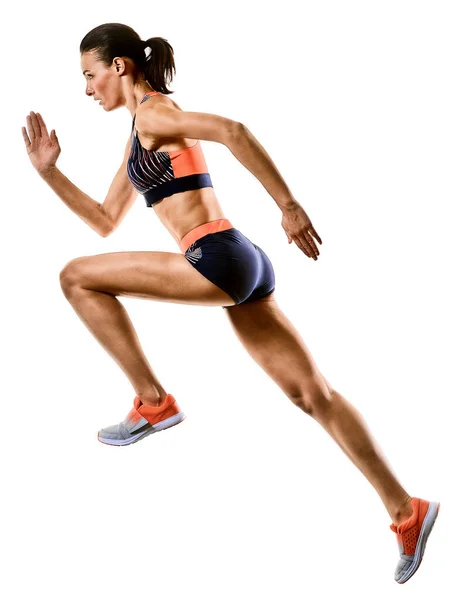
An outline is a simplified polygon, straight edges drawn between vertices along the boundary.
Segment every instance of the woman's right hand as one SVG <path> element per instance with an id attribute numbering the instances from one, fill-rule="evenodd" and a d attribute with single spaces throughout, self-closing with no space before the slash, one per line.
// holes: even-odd
<path id="1" fill-rule="evenodd" d="M 44 173 L 55 166 L 61 150 L 56 134 L 55 130 L 52 130 L 49 136 L 44 120 L 40 114 L 31 111 L 27 118 L 28 134 L 25 127 L 22 127 L 22 132 L 28 154 L 33 165 L 39 173 Z"/>

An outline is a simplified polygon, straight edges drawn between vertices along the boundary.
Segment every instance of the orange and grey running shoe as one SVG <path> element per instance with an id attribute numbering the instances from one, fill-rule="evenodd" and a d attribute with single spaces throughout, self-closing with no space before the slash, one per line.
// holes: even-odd
<path id="1" fill-rule="evenodd" d="M 408 519 L 396 526 L 392 523 L 389 528 L 396 533 L 400 554 L 400 560 L 397 565 L 394 576 L 395 580 L 400 584 L 405 583 L 417 570 L 421 563 L 429 535 L 433 527 L 439 511 L 440 506 L 440 502 L 432 502 L 419 498 L 413 497 L 411 501 L 413 513 Z"/>
<path id="2" fill-rule="evenodd" d="M 135 397 L 133 407 L 123 421 L 117 424 L 106 427 L 98 432 L 98 440 L 103 443 L 118 446 L 128 445 L 134 443 L 151 434 L 173 426 L 179 423 L 185 419 L 185 415 L 180 409 L 173 395 L 167 394 L 162 403 L 158 406 L 143 405 L 139 397 Z"/>

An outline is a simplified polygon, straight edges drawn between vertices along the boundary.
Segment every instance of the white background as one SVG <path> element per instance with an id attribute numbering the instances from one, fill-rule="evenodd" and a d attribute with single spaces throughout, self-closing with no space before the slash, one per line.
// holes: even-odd
<path id="1" fill-rule="evenodd" d="M 206 2 L 162 2 L 28 3 L 11 5 L 2 40 L 2 336 L 2 547 L 7 553 L 0 585 L 9 600 L 39 597 L 70 600 L 82 598 L 235 599 L 410 598 L 448 598 L 449 409 L 448 366 L 449 159 L 450 155 L 448 2 L 410 1 Z M 119 367 L 90 334 L 63 295 L 59 282 L 60 269 L 74 257 L 126 250 L 180 250 L 140 195 L 122 225 L 105 240 L 70 211 L 32 169 L 20 131 L 31 109 L 41 113 L 49 129 L 55 128 L 62 148 L 57 167 L 96 201 L 103 201 L 121 161 L 132 122 L 127 109 L 109 113 L 86 96 L 79 55 L 79 42 L 93 27 L 110 21 L 131 25 L 141 37 L 164 36 L 174 47 L 177 72 L 170 96 L 185 110 L 218 114 L 243 122 L 265 147 L 323 239 L 317 263 L 287 241 L 278 207 L 255 177 L 221 144 L 202 142 L 216 194 L 228 219 L 271 257 L 276 272 L 276 300 L 303 337 L 324 375 L 362 414 L 409 494 L 443 503 L 419 571 L 402 587 L 393 580 L 398 551 L 389 516 L 375 491 L 323 429 L 293 405 L 244 350 L 230 327 L 224 309 L 122 298 L 147 355 L 161 381 L 188 417 L 181 425 L 122 449 L 99 444 L 96 431 L 125 418 L 135 392 Z"/>

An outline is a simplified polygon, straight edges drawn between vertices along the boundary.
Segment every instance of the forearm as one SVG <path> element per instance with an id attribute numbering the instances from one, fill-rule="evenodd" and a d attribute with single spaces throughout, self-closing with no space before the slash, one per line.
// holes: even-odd
<path id="1" fill-rule="evenodd" d="M 227 143 L 227 146 L 233 154 L 262 184 L 275 201 L 281 211 L 288 209 L 295 204 L 298 204 L 271 158 L 263 147 L 248 129 L 240 123 L 239 126 L 230 137 Z"/>
<path id="2" fill-rule="evenodd" d="M 39 172 L 40 175 L 66 205 L 97 233 L 104 238 L 110 232 L 109 220 L 103 209 L 102 205 L 83 192 L 68 179 L 56 166 L 44 172 Z"/>

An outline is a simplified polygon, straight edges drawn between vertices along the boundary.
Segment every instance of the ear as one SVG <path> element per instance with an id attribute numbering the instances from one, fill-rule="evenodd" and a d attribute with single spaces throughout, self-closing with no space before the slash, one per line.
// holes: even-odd
<path id="1" fill-rule="evenodd" d="M 113 64 L 116 70 L 119 74 L 121 74 L 125 73 L 126 69 L 126 64 L 125 60 L 121 57 L 115 57 L 113 60 Z"/>

